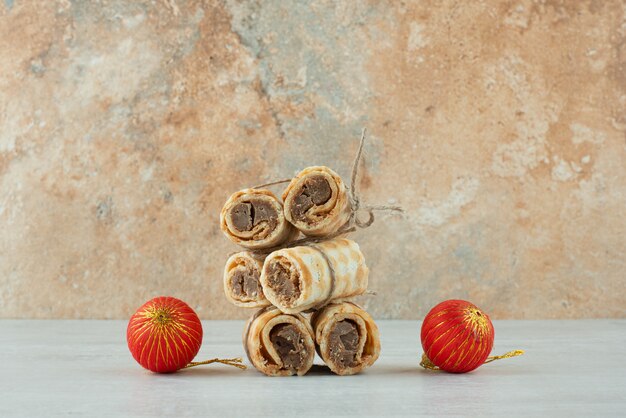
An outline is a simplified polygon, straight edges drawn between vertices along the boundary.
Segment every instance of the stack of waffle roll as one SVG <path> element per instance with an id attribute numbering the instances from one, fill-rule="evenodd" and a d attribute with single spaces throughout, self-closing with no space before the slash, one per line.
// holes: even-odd
<path id="1" fill-rule="evenodd" d="M 372 365 L 380 354 L 380 344 L 378 328 L 369 314 L 348 299 L 367 292 L 369 271 L 362 253 L 357 243 L 342 236 L 324 240 L 325 236 L 334 235 L 348 223 L 352 215 L 347 188 L 339 175 L 327 167 L 309 167 L 293 178 L 282 195 L 283 203 L 268 189 L 247 189 L 234 193 L 226 202 L 221 212 L 220 220 L 221 228 L 227 238 L 246 249 L 230 256 L 225 266 L 223 282 L 227 299 L 236 306 L 258 309 L 247 322 L 243 337 L 244 348 L 251 363 L 261 372 L 270 376 L 305 375 L 312 366 L 316 351 L 333 373 L 340 375 L 355 374 Z M 299 237 L 300 233 L 315 238 L 302 245 L 289 244 Z"/>

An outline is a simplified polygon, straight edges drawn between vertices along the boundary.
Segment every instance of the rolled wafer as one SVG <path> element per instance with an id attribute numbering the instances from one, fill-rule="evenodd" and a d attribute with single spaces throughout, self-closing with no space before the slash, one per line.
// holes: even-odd
<path id="1" fill-rule="evenodd" d="M 350 297 L 362 294 L 367 290 L 369 270 L 365 263 L 364 257 L 357 243 L 345 238 L 337 238 L 325 242 L 297 247 L 285 248 L 272 252 L 265 260 L 260 280 L 266 298 L 283 312 L 288 313 L 298 313 L 313 308 L 317 309 L 334 299 Z"/>
<path id="2" fill-rule="evenodd" d="M 263 292 L 260 282 L 260 277 L 263 264 L 263 258 L 258 257 L 247 251 L 243 251 L 230 256 L 226 263 L 223 280 L 224 290 L 227 299 L 236 306 L 251 308 L 258 308 L 270 305 Z"/>
<path id="3" fill-rule="evenodd" d="M 220 214 L 220 226 L 225 236 L 235 243 L 247 249 L 263 249 L 279 245 L 288 240 L 296 237 L 299 233 L 284 217 L 282 204 L 271 191 L 263 189 L 245 189 L 232 194 L 223 207 Z"/>
<path id="4" fill-rule="evenodd" d="M 307 167 L 294 177 L 283 193 L 284 209 L 286 219 L 306 235 L 311 236 L 322 237 L 335 232 L 345 224 L 350 219 L 351 213 L 350 203 L 346 187 L 339 175 L 329 168 L 324 166 Z"/>
<path id="5" fill-rule="evenodd" d="M 260 310 L 252 316 L 246 325 L 243 337 L 243 345 L 249 360 L 257 370 L 269 376 L 281 376 L 302 375 L 306 374 L 313 364 L 315 349 L 313 331 L 308 320 L 300 314 L 292 315 L 284 314 L 274 307 L 267 307 Z"/>
<path id="6" fill-rule="evenodd" d="M 358 373 L 370 366 L 378 359 L 381 348 L 378 328 L 370 315 L 357 305 L 350 302 L 342 302 L 340 303 L 332 303 L 313 314 L 311 320 L 315 335 L 316 348 L 318 353 L 328 367 L 335 373 L 339 375 L 350 375 Z"/>

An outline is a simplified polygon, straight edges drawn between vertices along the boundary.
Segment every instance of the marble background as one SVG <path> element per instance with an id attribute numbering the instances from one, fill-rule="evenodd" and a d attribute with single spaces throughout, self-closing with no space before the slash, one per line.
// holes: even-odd
<path id="1" fill-rule="evenodd" d="M 367 202 L 400 204 L 407 210 L 403 216 L 381 215 L 372 227 L 355 234 L 372 269 L 370 287 L 379 294 L 361 300 L 377 318 L 420 318 L 441 299 L 468 298 L 496 318 L 626 317 L 626 4 L 622 1 L 313 1 L 211 1 L 153 0 L 51 1 L 1 0 L 0 13 L 0 318 L 126 318 L 149 297 L 165 294 L 185 299 L 204 318 L 245 318 L 251 312 L 229 306 L 222 294 L 221 274 L 227 254 L 236 248 L 220 234 L 218 212 L 229 194 L 245 186 L 288 176 L 307 165 L 326 164 L 347 178 L 362 126 L 370 130 L 360 187 Z"/>

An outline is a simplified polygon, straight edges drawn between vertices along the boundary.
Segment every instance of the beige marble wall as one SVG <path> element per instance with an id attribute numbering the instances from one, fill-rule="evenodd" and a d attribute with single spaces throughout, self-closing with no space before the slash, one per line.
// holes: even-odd
<path id="1" fill-rule="evenodd" d="M 221 292 L 221 272 L 227 254 L 235 248 L 219 232 L 218 211 L 228 195 L 241 187 L 287 176 L 310 164 L 327 164 L 347 177 L 361 127 L 370 128 L 362 185 L 364 198 L 373 203 L 397 203 L 407 208 L 405 216 L 380 216 L 372 228 L 355 233 L 371 266 L 371 288 L 379 293 L 362 301 L 378 318 L 419 318 L 441 299 L 466 297 L 497 318 L 626 317 L 626 4 L 622 1 L 321 1 L 312 3 L 287 1 L 50 1 L 2 0 L 0 6 L 0 317 L 124 318 L 151 296 L 171 294 L 189 302 L 203 318 L 243 318 L 250 313 L 228 305 Z"/>

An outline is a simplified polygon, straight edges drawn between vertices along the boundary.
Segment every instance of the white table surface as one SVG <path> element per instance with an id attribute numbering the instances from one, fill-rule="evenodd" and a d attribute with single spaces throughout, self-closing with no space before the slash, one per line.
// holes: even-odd
<path id="1" fill-rule="evenodd" d="M 495 321 L 496 342 L 493 354 L 500 354 L 513 349 L 526 349 L 525 356 L 490 363 L 469 374 L 455 375 L 423 370 L 418 365 L 421 353 L 418 321 L 380 321 L 383 354 L 375 365 L 360 375 L 341 377 L 319 370 L 303 377 L 269 378 L 251 368 L 245 371 L 221 365 L 203 366 L 168 375 L 157 375 L 144 370 L 132 359 L 125 342 L 126 321 L 47 321 L 1 320 L 0 328 L 0 417 L 106 416 L 110 417 L 133 416 L 299 416 L 546 416 L 626 416 L 626 320 L 542 321 Z M 243 321 L 204 321 L 204 345 L 197 359 L 244 356 L 240 338 Z"/>

